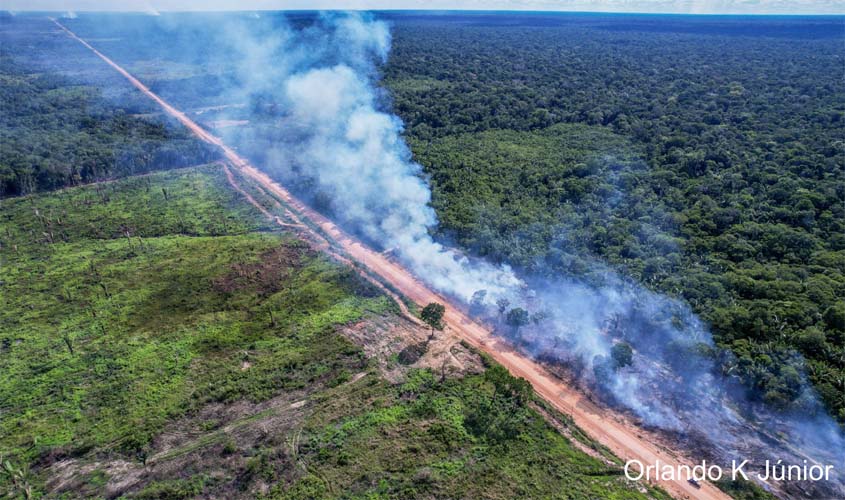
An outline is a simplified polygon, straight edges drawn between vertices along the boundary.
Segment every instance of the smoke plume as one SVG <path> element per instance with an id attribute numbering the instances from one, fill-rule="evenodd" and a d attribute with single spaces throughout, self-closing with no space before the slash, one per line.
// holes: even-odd
<path id="1" fill-rule="evenodd" d="M 280 31 L 277 25 L 269 37 L 242 36 L 243 26 L 229 28 L 236 40 L 251 40 L 239 45 L 243 60 L 241 74 L 256 75 L 238 87 L 247 93 L 240 100 L 250 101 L 257 94 L 269 94 L 274 102 L 282 102 L 283 114 L 278 118 L 286 130 L 267 154 L 269 168 L 288 178 L 306 176 L 315 182 L 312 191 L 319 192 L 335 219 L 367 240 L 393 252 L 418 275 L 438 290 L 467 301 L 475 291 L 486 288 L 491 299 L 512 294 L 522 284 L 508 266 L 496 266 L 461 255 L 435 241 L 428 231 L 437 225 L 437 218 L 430 205 L 431 193 L 424 179 L 420 165 L 412 161 L 410 152 L 401 137 L 403 125 L 397 117 L 383 110 L 386 97 L 373 83 L 376 73 L 374 62 L 385 62 L 390 46 L 390 34 L 386 24 L 357 14 L 339 15 L 323 15 L 318 26 L 300 31 Z M 266 71 L 268 57 L 272 57 L 274 70 Z M 236 140 L 250 142 L 255 138 L 242 136 Z"/>

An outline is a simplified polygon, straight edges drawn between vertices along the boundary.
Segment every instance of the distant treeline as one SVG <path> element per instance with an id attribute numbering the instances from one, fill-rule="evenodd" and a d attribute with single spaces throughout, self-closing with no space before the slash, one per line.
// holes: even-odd
<path id="1" fill-rule="evenodd" d="M 754 35 L 781 27 L 761 18 L 741 36 L 727 35 L 701 21 L 692 35 L 682 19 L 661 19 L 661 32 L 606 29 L 617 22 L 584 15 L 550 28 L 518 16 L 497 23 L 445 18 L 436 22 L 424 17 L 394 20 L 394 47 L 384 73 L 395 109 L 404 120 L 414 155 L 430 176 L 442 234 L 487 257 L 509 261 L 529 271 L 589 276 L 602 261 L 652 288 L 686 300 L 711 327 L 719 345 L 735 353 L 722 364 L 727 375 L 740 377 L 757 397 L 789 409 L 799 393 L 800 371 L 807 373 L 832 413 L 845 423 L 845 84 L 833 67 L 841 67 L 842 36 L 771 37 Z M 815 28 L 795 25 L 811 34 Z"/>
<path id="2" fill-rule="evenodd" d="M 98 88 L 81 86 L 59 75 L 16 62 L 5 49 L 0 58 L 0 170 L 0 197 L 12 196 L 156 170 L 182 167 L 207 162 L 217 157 L 217 153 L 176 126 L 129 114 L 118 105 L 102 97 Z"/>

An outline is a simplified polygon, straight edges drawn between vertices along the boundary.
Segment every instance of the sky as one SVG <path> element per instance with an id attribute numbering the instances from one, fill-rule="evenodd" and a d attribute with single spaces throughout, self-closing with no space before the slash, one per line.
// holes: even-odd
<path id="1" fill-rule="evenodd" d="M 0 0 L 0 10 L 21 11 L 138 11 L 151 13 L 169 11 L 286 10 L 370 10 L 393 9 L 448 10 L 512 10 L 669 13 L 700 14 L 845 14 L 845 2 L 840 0 L 501 0 Z"/>

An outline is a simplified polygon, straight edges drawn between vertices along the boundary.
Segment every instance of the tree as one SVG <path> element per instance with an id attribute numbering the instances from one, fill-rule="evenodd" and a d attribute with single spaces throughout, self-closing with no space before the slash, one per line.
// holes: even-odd
<path id="1" fill-rule="evenodd" d="M 824 319 L 829 328 L 833 330 L 845 331 L 845 303 L 840 303 L 828 308 L 824 314 Z"/>
<path id="2" fill-rule="evenodd" d="M 549 318 L 550 314 L 546 311 L 538 311 L 538 312 L 531 314 L 530 318 L 533 323 L 538 326 L 542 322 Z"/>
<path id="3" fill-rule="evenodd" d="M 506 319 L 507 324 L 514 328 L 514 334 L 518 334 L 519 328 L 528 324 L 529 324 L 529 312 L 521 308 L 517 307 L 518 308 L 511 309 L 508 313 Z"/>
<path id="4" fill-rule="evenodd" d="M 597 384 L 601 387 L 605 387 L 609 384 L 613 377 L 613 371 L 612 362 L 608 357 L 601 355 L 597 355 L 592 359 L 594 377 Z"/>
<path id="5" fill-rule="evenodd" d="M 482 289 L 474 292 L 470 301 L 470 314 L 477 315 L 484 311 L 484 303 L 486 299 L 487 291 Z"/>
<path id="6" fill-rule="evenodd" d="M 445 307 L 441 304 L 432 302 L 424 307 L 421 313 L 421 319 L 435 329 L 440 330 L 444 328 L 442 321 L 445 311 Z"/>
<path id="7" fill-rule="evenodd" d="M 624 342 L 620 342 L 613 345 L 611 349 L 611 356 L 614 362 L 614 365 L 616 369 L 631 365 L 633 361 L 633 351 L 630 345 Z"/>
<path id="8" fill-rule="evenodd" d="M 816 357 L 821 357 L 827 350 L 826 338 L 825 334 L 821 329 L 814 327 L 809 327 L 799 334 L 796 342 L 801 351 L 807 356 Z"/>
<path id="9" fill-rule="evenodd" d="M 510 304 L 509 300 L 505 298 L 499 298 L 496 303 L 498 308 L 499 314 L 503 314 Z"/>

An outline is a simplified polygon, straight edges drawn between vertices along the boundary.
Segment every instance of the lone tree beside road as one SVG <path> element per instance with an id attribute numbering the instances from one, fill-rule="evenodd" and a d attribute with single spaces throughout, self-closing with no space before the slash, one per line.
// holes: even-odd
<path id="1" fill-rule="evenodd" d="M 421 313 L 421 319 L 431 326 L 433 329 L 442 330 L 444 327 L 442 321 L 445 311 L 445 307 L 441 304 L 432 302 L 424 307 Z"/>

